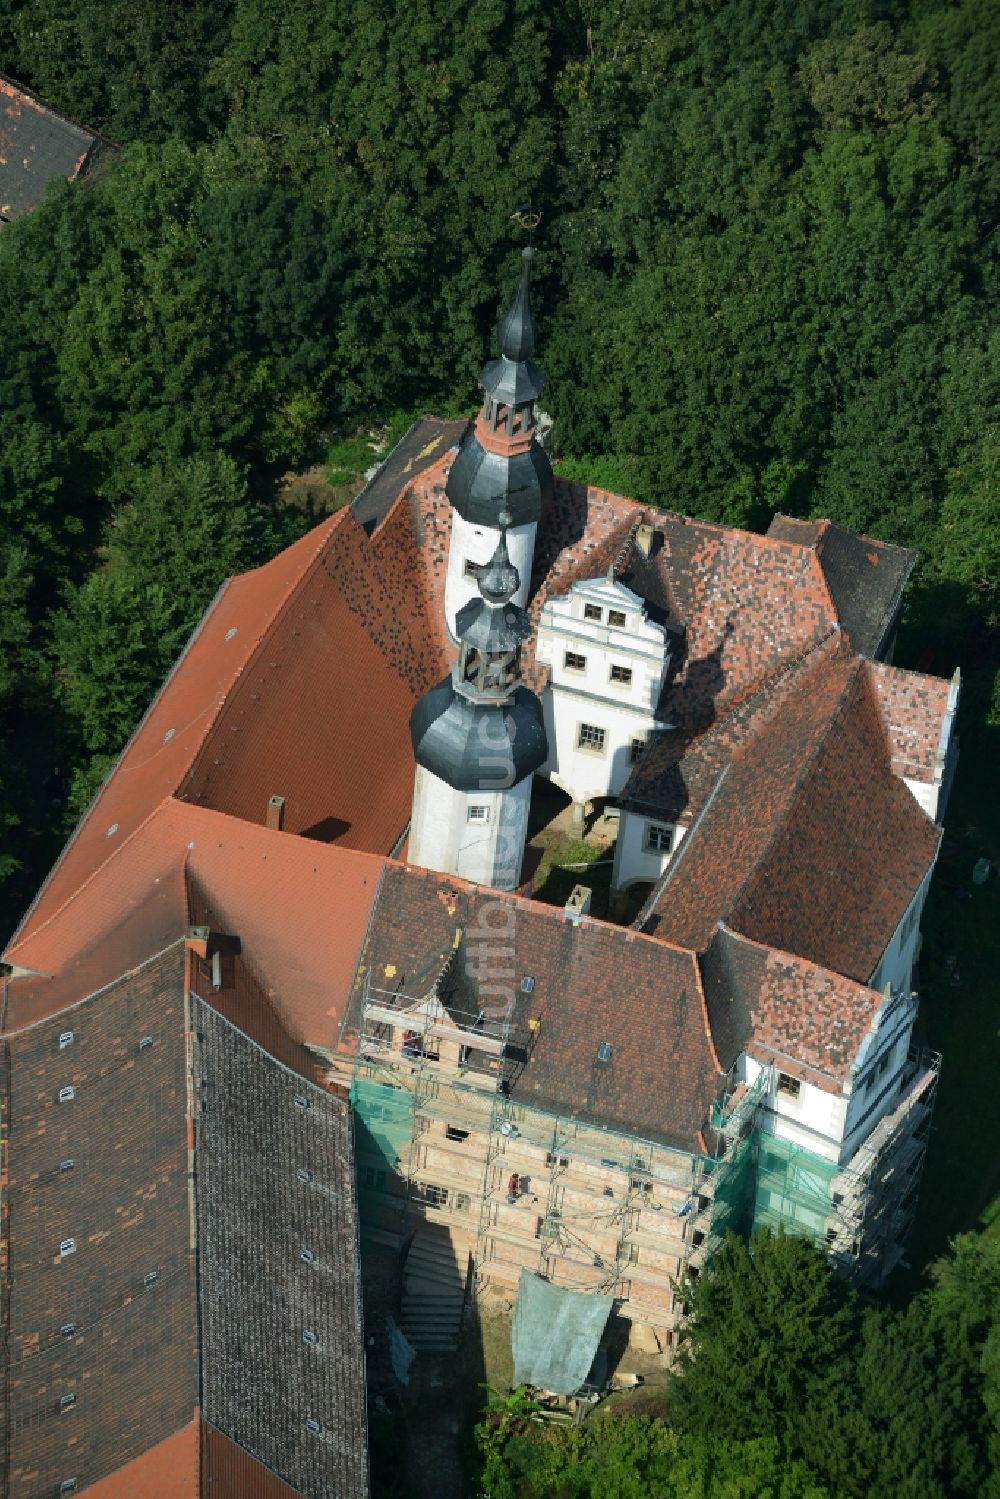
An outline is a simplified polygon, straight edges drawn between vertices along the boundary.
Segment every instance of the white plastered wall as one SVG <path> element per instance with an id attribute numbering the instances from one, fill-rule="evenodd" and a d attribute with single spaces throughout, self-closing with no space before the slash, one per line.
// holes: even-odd
<path id="1" fill-rule="evenodd" d="M 646 847 L 650 824 L 658 827 L 671 826 L 670 822 L 623 809 L 621 814 L 612 875 L 612 890 L 621 891 L 639 881 L 656 882 L 666 868 L 687 831 L 685 826 L 674 824 L 670 850 L 662 850 Z"/>
<path id="2" fill-rule="evenodd" d="M 413 808 L 407 857 L 410 863 L 499 889 L 515 889 L 520 878 L 530 801 L 531 777 L 504 791 L 466 791 L 454 789 L 430 771 L 418 766 L 416 771 Z M 469 807 L 486 808 L 487 818 L 470 820 Z"/>
<path id="3" fill-rule="evenodd" d="M 631 769 L 633 740 L 645 740 L 656 724 L 654 716 L 668 660 L 666 630 L 647 618 L 643 601 L 620 583 L 599 579 L 575 583 L 568 594 L 547 600 L 540 616 L 536 658 L 550 667 L 551 682 L 542 699 L 550 752 L 542 771 L 578 804 L 621 793 Z M 579 745 L 582 725 L 605 731 L 601 751 Z M 628 683 L 612 680 L 612 666 L 632 672 Z M 612 609 L 626 616 L 623 627 L 608 624 L 608 611 Z M 600 611 L 600 619 L 585 619 L 586 606 Z M 567 665 L 567 655 L 583 659 L 583 667 Z"/>
<path id="4" fill-rule="evenodd" d="M 466 562 L 484 565 L 492 558 L 500 537 L 500 530 L 486 526 L 472 525 L 453 509 L 445 592 L 445 611 L 451 638 L 456 639 L 456 615 L 469 600 L 479 597 L 476 577 L 466 575 Z M 527 606 L 537 525 L 532 522 L 507 530 L 507 548 L 510 559 L 518 571 L 521 583 L 513 601 L 521 607 Z"/>

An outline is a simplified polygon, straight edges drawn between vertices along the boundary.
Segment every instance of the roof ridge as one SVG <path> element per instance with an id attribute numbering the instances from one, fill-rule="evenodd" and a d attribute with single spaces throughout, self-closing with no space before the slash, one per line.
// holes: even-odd
<path id="1" fill-rule="evenodd" d="M 704 1029 L 712 1060 L 718 1073 L 722 1073 L 726 1070 L 721 1065 L 712 1030 L 706 996 L 702 979 L 698 955 L 692 952 L 690 955 L 694 974 L 696 991 L 698 995 L 701 1009 Z"/>
<path id="2" fill-rule="evenodd" d="M 800 666 L 805 663 L 810 655 L 820 651 L 838 636 L 843 638 L 844 633 L 839 622 L 835 622 L 818 640 L 807 642 L 798 654 L 781 663 L 770 676 L 765 678 L 746 696 L 733 699 L 724 716 L 712 722 L 702 733 L 706 735 L 716 728 L 726 725 L 733 715 L 750 705 L 761 695 L 771 691 Z M 693 743 L 703 735 L 698 734 L 688 743 Z"/>

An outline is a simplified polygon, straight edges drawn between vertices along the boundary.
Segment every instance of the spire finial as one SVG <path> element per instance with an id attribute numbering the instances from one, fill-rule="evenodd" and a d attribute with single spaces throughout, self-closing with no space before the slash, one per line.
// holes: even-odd
<path id="1" fill-rule="evenodd" d="M 530 303 L 530 276 L 534 251 L 529 245 L 522 250 L 522 274 L 515 300 L 503 321 L 500 331 L 500 352 L 513 363 L 521 363 L 531 359 L 535 349 L 535 328 Z"/>

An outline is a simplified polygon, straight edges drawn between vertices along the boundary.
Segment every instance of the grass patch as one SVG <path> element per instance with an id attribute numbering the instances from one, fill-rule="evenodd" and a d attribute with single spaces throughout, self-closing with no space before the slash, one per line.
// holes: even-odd
<path id="1" fill-rule="evenodd" d="M 593 890 L 591 913 L 599 917 L 606 917 L 610 890 L 613 850 L 603 845 L 592 843 L 555 832 L 545 832 L 533 841 L 536 847 L 542 846 L 542 857 L 534 877 L 534 897 L 542 902 L 560 906 L 565 905 L 575 885 L 584 884 Z"/>

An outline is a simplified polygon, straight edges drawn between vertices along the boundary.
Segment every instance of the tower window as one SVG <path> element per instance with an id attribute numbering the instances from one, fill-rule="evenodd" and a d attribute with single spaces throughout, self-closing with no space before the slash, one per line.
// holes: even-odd
<path id="1" fill-rule="evenodd" d="M 564 658 L 564 665 L 566 669 L 577 671 L 584 671 L 586 668 L 586 656 L 570 651 L 566 651 Z"/>
<path id="2" fill-rule="evenodd" d="M 583 616 L 585 620 L 590 620 L 600 622 L 603 617 L 603 611 L 599 606 L 589 603 L 585 603 Z"/>
<path id="3" fill-rule="evenodd" d="M 777 1085 L 777 1091 L 791 1097 L 795 1098 L 799 1096 L 801 1089 L 801 1080 L 779 1071 Z"/>
<path id="4" fill-rule="evenodd" d="M 633 672 L 631 668 L 626 667 L 616 664 L 612 664 L 610 668 L 610 682 L 625 685 L 631 684 Z"/>
<path id="5" fill-rule="evenodd" d="M 467 822 L 489 823 L 489 806 L 473 804 L 468 806 L 467 811 Z"/>
<path id="6" fill-rule="evenodd" d="M 639 758 L 647 744 L 645 738 L 633 738 L 630 742 L 628 759 L 630 764 L 634 764 Z"/>
<path id="7" fill-rule="evenodd" d="M 669 852 L 672 846 L 673 826 L 654 823 L 647 823 L 645 828 L 644 847 L 647 851 L 660 852 Z"/>
<path id="8" fill-rule="evenodd" d="M 609 626 L 621 628 L 625 627 L 626 623 L 626 614 L 622 611 L 609 609 L 608 614 L 608 622 Z"/>
<path id="9" fill-rule="evenodd" d="M 599 754 L 604 754 L 606 739 L 606 730 L 596 726 L 585 724 L 579 724 L 577 747 Z"/>
<path id="10" fill-rule="evenodd" d="M 468 578 L 477 578 L 482 565 L 470 559 L 466 559 L 464 563 L 464 575 Z"/>

